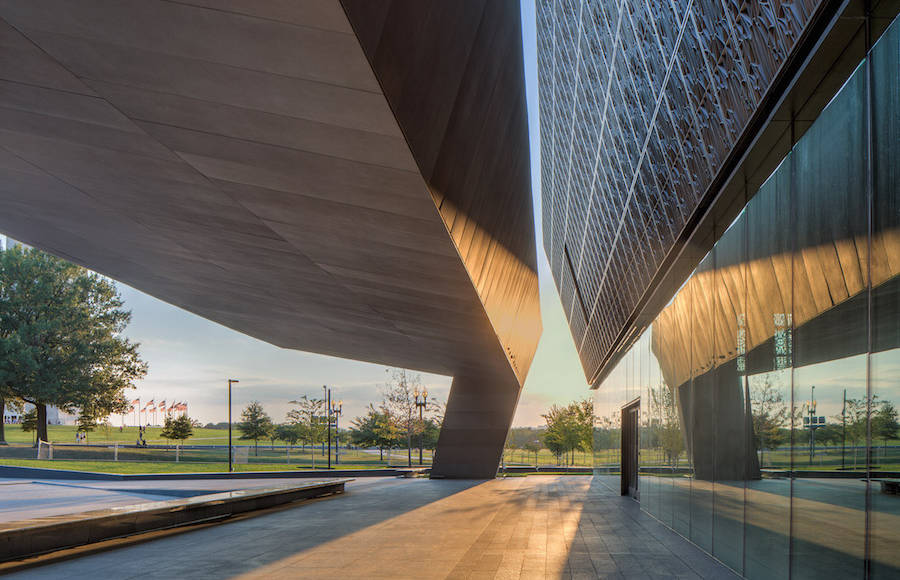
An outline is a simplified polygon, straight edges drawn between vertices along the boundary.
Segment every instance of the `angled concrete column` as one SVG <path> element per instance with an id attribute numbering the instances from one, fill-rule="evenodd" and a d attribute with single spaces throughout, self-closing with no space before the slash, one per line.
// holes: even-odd
<path id="1" fill-rule="evenodd" d="M 521 389 L 512 371 L 506 379 L 492 374 L 456 376 L 453 380 L 431 475 L 434 478 L 464 478 L 481 479 L 492 478 L 496 475 L 503 448 L 513 417 Z"/>

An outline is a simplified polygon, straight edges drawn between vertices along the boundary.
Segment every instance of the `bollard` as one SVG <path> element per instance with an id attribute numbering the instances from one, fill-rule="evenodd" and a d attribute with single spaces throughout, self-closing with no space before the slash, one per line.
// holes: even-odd
<path id="1" fill-rule="evenodd" d="M 115 443 L 114 448 L 114 461 L 117 462 L 118 460 L 118 443 Z"/>

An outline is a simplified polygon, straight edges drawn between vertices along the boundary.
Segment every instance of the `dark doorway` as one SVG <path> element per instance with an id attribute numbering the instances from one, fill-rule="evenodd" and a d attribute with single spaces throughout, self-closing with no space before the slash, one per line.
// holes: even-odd
<path id="1" fill-rule="evenodd" d="M 639 445 L 639 422 L 640 400 L 638 399 L 622 408 L 621 453 L 621 495 L 628 495 L 639 500 L 638 477 Z"/>

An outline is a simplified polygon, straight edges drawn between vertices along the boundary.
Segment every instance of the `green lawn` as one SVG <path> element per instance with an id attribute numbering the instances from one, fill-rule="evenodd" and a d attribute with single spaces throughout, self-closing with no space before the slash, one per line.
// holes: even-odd
<path id="1" fill-rule="evenodd" d="M 513 450 L 507 448 L 504 452 L 504 459 L 507 465 L 547 465 L 557 465 L 557 458 L 549 449 L 542 449 L 538 452 L 537 463 L 535 460 L 535 453 L 517 449 Z M 591 453 L 583 452 L 574 452 L 574 466 L 593 466 L 593 457 Z"/>
<path id="2" fill-rule="evenodd" d="M 128 462 L 61 460 L 9 459 L 0 459 L 0 465 L 74 470 L 81 471 L 125 474 L 219 472 L 227 471 L 227 464 L 219 463 L 212 463 L 135 461 Z M 276 464 L 254 464 L 234 465 L 235 471 L 241 472 L 250 471 L 285 471 L 298 469 L 298 465 Z M 327 469 L 322 471 L 327 474 Z"/>
<path id="3" fill-rule="evenodd" d="M 118 442 L 134 445 L 138 436 L 138 427 L 126 426 L 120 431 L 119 427 L 115 426 L 108 429 L 100 428 L 88 434 L 88 443 Z M 227 430 L 199 428 L 195 428 L 193 436 L 185 443 L 201 445 L 227 445 L 228 439 Z M 48 425 L 48 436 L 52 442 L 69 443 L 75 443 L 75 425 Z M 19 425 L 5 425 L 5 438 L 8 443 L 32 443 L 34 438 L 34 432 L 24 432 Z M 144 437 L 149 444 L 165 444 L 169 441 L 161 437 L 162 427 L 148 427 Z M 236 428 L 233 432 L 233 445 L 252 445 L 254 442 L 239 439 L 240 433 Z"/>

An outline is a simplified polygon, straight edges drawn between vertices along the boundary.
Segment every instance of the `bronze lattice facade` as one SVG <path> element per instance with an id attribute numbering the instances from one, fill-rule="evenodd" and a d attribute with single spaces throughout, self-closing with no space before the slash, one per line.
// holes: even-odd
<path id="1" fill-rule="evenodd" d="M 735 147 L 757 129 L 758 116 L 766 113 L 787 66 L 802 56 L 797 53 L 813 20 L 825 11 L 819 0 L 788 2 L 711 2 L 538 0 L 537 5 L 541 159 L 544 246 L 587 377 L 593 381 L 627 337 L 635 315 L 647 299 L 648 288 L 664 274 L 719 190 L 722 173 L 732 170 Z"/>

